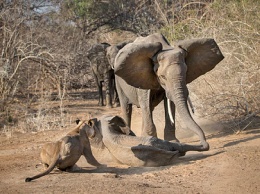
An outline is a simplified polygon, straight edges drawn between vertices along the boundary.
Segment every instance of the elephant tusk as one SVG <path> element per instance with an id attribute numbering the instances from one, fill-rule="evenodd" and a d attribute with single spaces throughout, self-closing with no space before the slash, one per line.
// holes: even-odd
<path id="1" fill-rule="evenodd" d="M 116 61 L 115 59 L 114 63 L 110 64 L 112 70 L 114 70 L 115 62 Z"/>
<path id="2" fill-rule="evenodd" d="M 173 120 L 172 110 L 170 104 L 170 102 L 171 104 L 170 99 L 167 98 L 167 103 L 168 113 L 170 120 L 172 123 L 173 125 L 174 123 L 174 118 Z"/>
<path id="3" fill-rule="evenodd" d="M 188 96 L 187 100 L 189 105 L 191 109 L 193 114 L 195 113 L 193 105 L 191 100 L 189 96 Z"/>

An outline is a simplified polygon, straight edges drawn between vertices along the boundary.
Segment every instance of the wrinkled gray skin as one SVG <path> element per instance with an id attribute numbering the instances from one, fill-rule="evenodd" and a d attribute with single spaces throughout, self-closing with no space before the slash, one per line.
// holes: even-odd
<path id="1" fill-rule="evenodd" d="M 172 164 L 176 159 L 177 157 L 182 156 L 188 151 L 203 151 L 203 145 L 192 145 L 184 144 L 162 140 L 152 136 L 140 137 L 135 136 L 134 134 L 121 117 L 115 116 L 110 116 L 106 115 L 101 117 L 100 120 L 96 119 L 93 119 L 89 121 L 92 125 L 88 132 L 91 146 L 94 148 L 103 149 L 108 149 L 110 153 L 118 162 L 131 166 L 160 166 Z"/>
<path id="2" fill-rule="evenodd" d="M 115 59 L 115 72 L 116 84 L 123 116 L 129 127 L 131 123 L 132 105 L 136 105 L 142 109 L 142 136 L 152 135 L 151 136 L 157 137 L 156 129 L 153 121 L 152 110 L 164 99 L 165 117 L 164 140 L 177 140 L 175 134 L 175 122 L 170 121 L 170 114 L 173 121 L 175 118 L 175 106 L 181 118 L 189 129 L 197 134 L 205 151 L 209 149 L 209 145 L 206 141 L 205 135 L 203 131 L 191 116 L 187 105 L 188 91 L 186 84 L 190 82 L 214 68 L 216 64 L 220 62 L 224 57 L 213 39 L 197 39 L 185 40 L 178 42 L 173 48 L 167 41 L 163 35 L 159 34 L 153 34 L 149 36 L 137 38 L 133 43 L 128 44 L 120 50 Z M 168 104 L 171 109 L 166 108 Z"/>
<path id="3" fill-rule="evenodd" d="M 106 48 L 106 57 L 112 70 L 114 69 L 114 64 L 115 58 L 120 49 L 122 49 L 125 45 L 129 43 L 130 42 L 124 42 L 114 45 L 112 45 Z M 119 105 L 119 101 L 118 94 L 116 88 L 115 78 L 114 71 L 113 72 L 112 82 L 113 84 L 113 88 L 115 92 L 114 98 L 115 106 L 116 107 L 120 106 Z"/>
<path id="4" fill-rule="evenodd" d="M 123 47 L 129 43 L 133 42 L 131 41 L 127 41 L 129 42 L 122 42 L 118 44 L 109 46 L 110 47 L 107 47 L 106 51 L 106 55 L 111 67 L 114 69 L 114 65 L 116 56 L 118 54 L 119 50 L 123 48 Z"/>
<path id="5" fill-rule="evenodd" d="M 105 88 L 106 107 L 111 108 L 113 103 L 112 100 L 114 96 L 114 100 L 115 106 L 119 106 L 119 101 L 116 90 L 115 84 L 115 80 L 114 71 L 111 67 L 107 59 L 106 54 L 106 49 L 111 45 L 107 43 L 102 43 L 100 44 L 96 44 L 91 47 L 87 52 L 87 56 L 90 62 L 92 73 L 94 77 L 97 87 L 99 95 L 99 100 L 98 105 L 100 106 L 104 106 L 104 99 L 102 89 L 103 83 Z"/>
<path id="6" fill-rule="evenodd" d="M 40 155 L 42 163 L 46 169 L 42 172 L 32 177 L 25 178 L 26 183 L 39 178 L 48 174 L 56 167 L 61 170 L 65 171 L 74 169 L 72 168 L 83 154 L 88 163 L 94 166 L 102 166 L 94 157 L 92 153 L 88 137 L 91 126 L 83 122 L 80 122 L 75 129 L 74 129 L 61 139 L 59 141 L 45 144 L 43 147 Z"/>

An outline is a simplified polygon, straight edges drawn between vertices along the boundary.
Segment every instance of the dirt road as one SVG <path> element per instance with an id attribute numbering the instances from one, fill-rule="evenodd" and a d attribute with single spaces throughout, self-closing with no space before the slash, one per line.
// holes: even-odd
<path id="1" fill-rule="evenodd" d="M 46 176 L 32 182 L 26 183 L 24 179 L 39 172 L 40 171 L 34 167 L 39 161 L 39 154 L 41 146 L 48 141 L 55 141 L 68 132 L 69 128 L 62 130 L 45 131 L 36 133 L 14 133 L 10 138 L 1 133 L 0 140 L 0 193 L 90 193 L 95 194 L 104 193 L 158 193 L 162 194 L 167 193 L 226 193 L 224 194 L 233 193 L 239 194 L 251 193 L 253 194 L 260 193 L 260 158 L 260 129 L 251 129 L 237 135 L 223 131 L 221 126 L 215 125 L 204 126 L 209 143 L 211 147 L 210 151 L 204 152 L 190 152 L 184 157 L 177 160 L 175 164 L 168 166 L 150 168 L 135 168 L 116 164 L 109 161 L 103 156 L 97 157 L 99 161 L 108 164 L 108 168 L 98 169 L 91 167 L 82 157 L 77 165 L 83 168 L 80 171 L 73 173 L 62 172 L 57 170 Z M 71 118 L 83 116 L 90 111 L 93 115 L 110 114 L 120 114 L 120 108 L 109 109 L 97 107 L 89 102 L 81 102 L 80 108 L 72 105 L 68 111 L 72 116 Z M 183 132 L 178 128 L 178 132 L 181 142 L 186 142 L 194 143 L 194 137 L 186 134 L 191 134 L 192 132 Z M 141 124 L 141 118 L 140 111 L 134 111 L 133 128 L 138 129 Z M 157 125 L 162 125 L 163 122 L 159 115 L 161 110 L 156 110 L 155 119 Z"/>

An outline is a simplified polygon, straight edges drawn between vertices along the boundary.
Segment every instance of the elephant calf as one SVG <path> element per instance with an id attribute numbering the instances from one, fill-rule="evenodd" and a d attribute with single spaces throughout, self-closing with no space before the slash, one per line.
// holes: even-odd
<path id="1" fill-rule="evenodd" d="M 188 151 L 203 151 L 203 145 L 192 145 L 184 144 L 162 140 L 152 136 L 140 137 L 135 136 L 122 118 L 117 116 L 104 116 L 99 119 L 93 119 L 89 120 L 90 129 L 87 133 L 89 136 L 91 146 L 98 148 L 107 149 L 118 162 L 131 166 L 159 166 L 168 165 L 172 163 L 177 157 L 182 156 Z"/>

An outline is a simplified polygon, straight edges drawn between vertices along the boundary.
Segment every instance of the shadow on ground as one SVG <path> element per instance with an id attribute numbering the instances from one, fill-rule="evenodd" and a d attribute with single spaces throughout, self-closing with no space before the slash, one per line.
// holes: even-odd
<path id="1" fill-rule="evenodd" d="M 84 167 L 77 171 L 71 172 L 69 173 L 107 173 L 111 174 L 112 177 L 117 178 L 118 178 L 123 175 L 131 175 L 135 174 L 139 175 L 144 173 L 151 172 L 162 171 L 160 170 L 168 169 L 175 166 L 182 165 L 188 165 L 195 162 L 199 160 L 202 160 L 212 156 L 215 156 L 222 153 L 224 151 L 217 151 L 217 152 L 206 154 L 200 153 L 196 153 L 196 152 L 188 154 L 184 157 L 176 158 L 176 161 L 171 165 L 156 167 L 128 167 L 124 168 L 116 167 L 103 167 L 99 168 L 91 167 Z"/>

